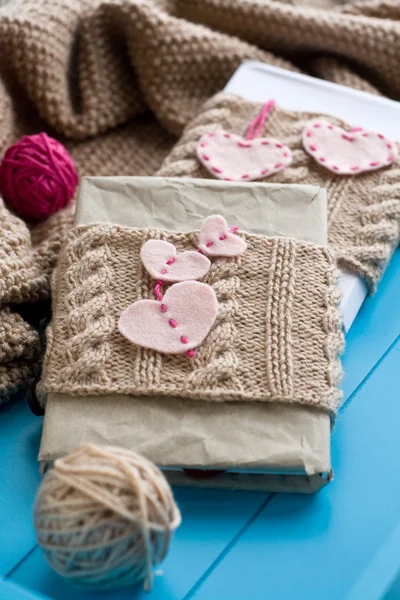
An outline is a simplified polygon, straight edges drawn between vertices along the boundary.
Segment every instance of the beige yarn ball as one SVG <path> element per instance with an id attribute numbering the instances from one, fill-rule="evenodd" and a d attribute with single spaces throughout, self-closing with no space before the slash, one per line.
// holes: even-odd
<path id="1" fill-rule="evenodd" d="M 152 568 L 163 560 L 167 552 L 172 535 L 181 522 L 180 513 L 175 503 L 170 486 L 158 468 L 142 456 L 117 447 L 86 444 L 78 447 L 70 455 L 56 460 L 54 466 L 45 476 L 38 492 L 34 510 L 34 518 L 37 540 L 49 564 L 61 575 L 76 586 L 97 589 L 118 587 L 144 581 L 145 590 L 152 589 Z"/>

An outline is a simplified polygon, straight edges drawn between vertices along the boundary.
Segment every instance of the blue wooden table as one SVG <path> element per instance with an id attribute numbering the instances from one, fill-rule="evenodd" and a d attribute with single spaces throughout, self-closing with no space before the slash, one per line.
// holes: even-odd
<path id="1" fill-rule="evenodd" d="M 394 600 L 400 597 L 400 252 L 397 251 L 375 296 L 366 301 L 347 337 L 347 347 L 343 362 L 346 374 L 343 383 L 345 398 L 333 435 L 332 456 L 335 480 L 315 496 L 295 496 L 261 493 L 176 489 L 176 497 L 182 512 L 183 524 L 177 532 L 168 556 L 156 578 L 153 590 L 148 596 L 140 587 L 105 593 L 80 592 L 70 587 L 47 566 L 35 541 L 31 515 L 34 496 L 40 480 L 36 461 L 42 423 L 22 402 L 0 407 L 0 600 L 31 600 L 40 598 L 60 600 L 123 600 L 146 597 L 150 600 L 262 600 L 266 599 L 279 600 Z"/>

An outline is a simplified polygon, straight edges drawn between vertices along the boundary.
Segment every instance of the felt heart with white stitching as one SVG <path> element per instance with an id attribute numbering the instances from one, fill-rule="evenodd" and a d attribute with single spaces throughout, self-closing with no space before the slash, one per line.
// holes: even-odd
<path id="1" fill-rule="evenodd" d="M 248 181 L 262 179 L 280 171 L 291 163 L 292 157 L 290 149 L 278 140 L 273 138 L 258 138 L 247 140 L 237 135 L 222 130 L 206 134 L 201 137 L 196 148 L 197 155 L 200 161 L 213 176 L 220 179 L 231 181 Z"/>
<path id="2" fill-rule="evenodd" d="M 197 280 L 202 278 L 209 271 L 211 263 L 208 258 L 196 251 L 187 251 L 178 253 L 175 246 L 171 243 L 160 240 L 149 240 L 143 246 L 140 253 L 142 262 L 148 272 L 153 278 L 162 280 L 166 282 L 178 282 L 188 280 Z"/>
<path id="3" fill-rule="evenodd" d="M 187 281 L 172 285 L 166 292 L 161 303 L 154 300 L 140 300 L 130 305 L 121 315 L 118 323 L 118 327 L 121 334 L 134 344 L 166 354 L 180 354 L 196 347 L 202 343 L 208 334 L 215 320 L 218 310 L 218 304 L 215 292 L 209 285 L 195 281 Z"/>
<path id="4" fill-rule="evenodd" d="M 349 132 L 324 120 L 317 119 L 312 121 L 304 128 L 302 138 L 305 150 L 322 166 L 339 175 L 356 175 L 363 172 L 375 170 L 392 164 L 399 152 L 395 143 L 382 134 L 357 128 Z"/>

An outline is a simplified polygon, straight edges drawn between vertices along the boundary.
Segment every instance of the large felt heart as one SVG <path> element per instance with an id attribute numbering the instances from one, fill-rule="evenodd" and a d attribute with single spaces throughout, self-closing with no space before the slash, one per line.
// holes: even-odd
<path id="1" fill-rule="evenodd" d="M 317 119 L 312 121 L 304 128 L 302 138 L 305 150 L 321 165 L 334 173 L 342 175 L 355 175 L 363 172 L 375 170 L 392 164 L 396 157 L 398 152 L 396 144 L 382 134 L 357 128 L 350 132 L 321 119 Z"/>
<path id="2" fill-rule="evenodd" d="M 154 300 L 140 300 L 130 305 L 121 315 L 118 324 L 119 331 L 131 342 L 140 346 L 168 354 L 178 354 L 183 353 L 200 345 L 208 334 L 215 320 L 218 310 L 218 303 L 214 290 L 208 285 L 195 281 L 189 281 L 174 284 L 167 290 L 161 303 Z"/>
<path id="3" fill-rule="evenodd" d="M 228 226 L 224 217 L 220 215 L 212 215 L 205 220 L 200 230 L 199 243 L 199 247 L 201 251 L 211 256 L 234 256 L 243 254 L 247 247 L 246 242 L 241 238 L 228 230 Z"/>
<path id="4" fill-rule="evenodd" d="M 292 158 L 290 149 L 278 140 L 271 138 L 261 138 L 246 140 L 239 136 L 222 130 L 207 134 L 201 137 L 196 149 L 198 158 L 211 174 L 219 179 L 237 181 L 250 181 L 264 178 L 280 171 L 290 164 Z"/>
<path id="5" fill-rule="evenodd" d="M 197 280 L 202 278 L 209 271 L 211 263 L 208 258 L 197 251 L 186 251 L 178 254 L 175 246 L 171 243 L 160 240 L 149 240 L 143 246 L 140 253 L 143 264 L 148 272 L 153 278 L 162 280 L 166 282 L 179 282 L 189 280 Z"/>

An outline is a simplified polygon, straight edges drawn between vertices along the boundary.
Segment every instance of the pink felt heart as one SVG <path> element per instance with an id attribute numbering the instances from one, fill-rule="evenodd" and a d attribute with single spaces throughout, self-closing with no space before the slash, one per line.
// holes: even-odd
<path id="1" fill-rule="evenodd" d="M 290 149 L 278 140 L 271 138 L 261 138 L 246 140 L 239 136 L 222 130 L 207 134 L 201 137 L 196 149 L 198 158 L 211 174 L 219 179 L 237 181 L 250 181 L 264 178 L 280 171 L 291 163 L 292 158 Z"/>
<path id="2" fill-rule="evenodd" d="M 243 254 L 247 247 L 246 242 L 241 238 L 228 230 L 228 226 L 224 217 L 220 215 L 214 215 L 207 218 L 202 225 L 199 238 L 199 247 L 201 251 L 211 256 L 234 256 Z"/>
<path id="3" fill-rule="evenodd" d="M 396 144 L 382 134 L 357 128 L 350 132 L 321 119 L 317 119 L 312 121 L 304 128 L 302 138 L 305 150 L 321 165 L 336 174 L 355 175 L 364 172 L 378 169 L 392 164 L 396 157 L 398 152 Z"/>
<path id="4" fill-rule="evenodd" d="M 196 251 L 186 251 L 178 254 L 175 246 L 171 243 L 160 240 L 149 240 L 143 246 L 140 253 L 143 264 L 150 275 L 156 279 L 161 279 L 166 282 L 178 282 L 188 280 L 197 280 L 202 278 L 209 271 L 211 263 L 207 257 L 202 255 Z"/>
<path id="5" fill-rule="evenodd" d="M 140 300 L 130 305 L 121 315 L 118 323 L 118 327 L 121 334 L 134 344 L 168 354 L 178 354 L 183 353 L 200 345 L 208 334 L 215 320 L 218 310 L 218 303 L 214 290 L 208 285 L 195 281 L 189 281 L 174 284 L 167 290 L 161 303 L 154 300 Z"/>

